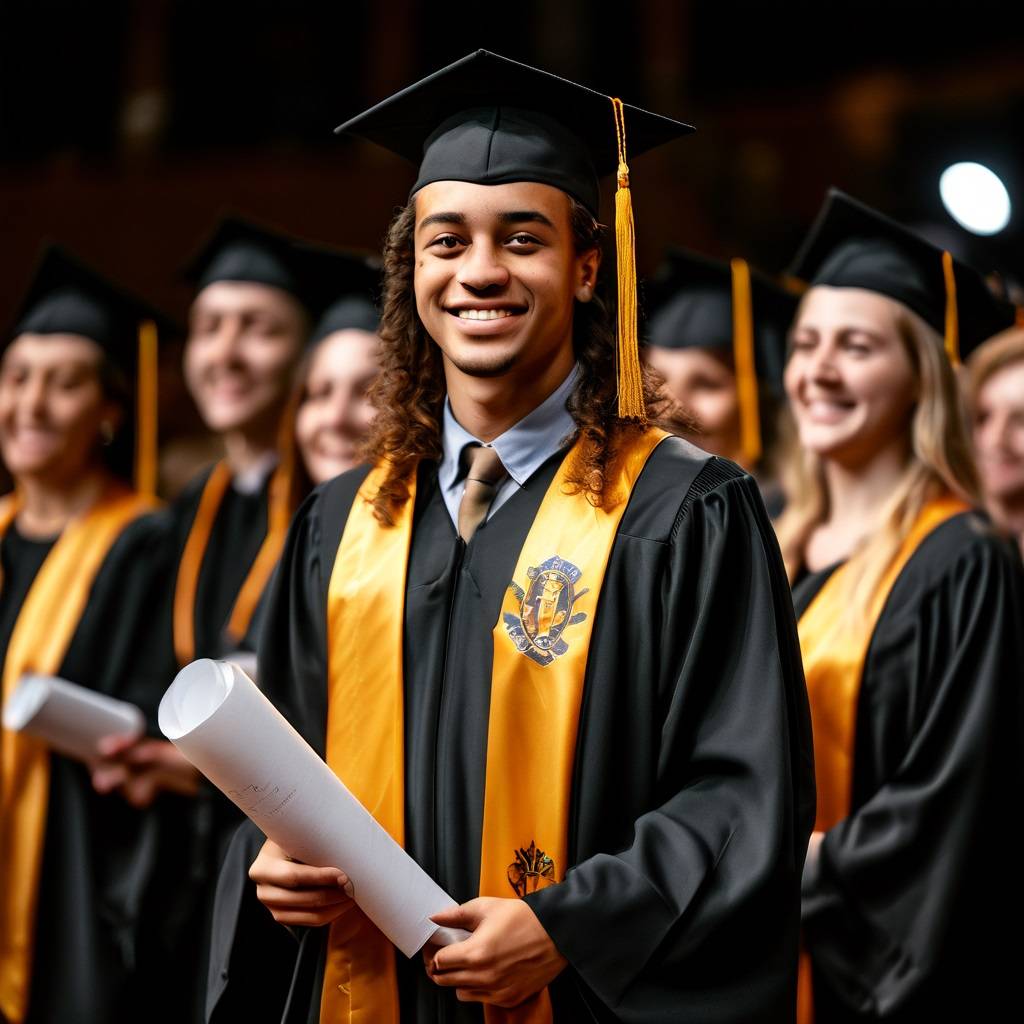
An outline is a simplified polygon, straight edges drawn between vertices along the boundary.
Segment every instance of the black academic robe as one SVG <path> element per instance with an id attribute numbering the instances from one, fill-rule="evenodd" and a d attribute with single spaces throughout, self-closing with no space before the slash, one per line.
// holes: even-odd
<path id="1" fill-rule="evenodd" d="M 814 794 L 809 719 L 792 607 L 776 543 L 754 482 L 731 464 L 673 438 L 658 446 L 638 479 L 612 548 L 593 629 L 581 712 L 569 835 L 571 869 L 563 882 L 526 897 L 570 965 L 551 987 L 558 1021 L 790 1022 L 794 1006 L 799 876 L 813 816 Z M 421 468 L 407 581 L 405 619 L 406 847 L 459 903 L 478 895 L 493 626 L 527 532 L 562 458 L 561 452 L 539 469 L 465 544 L 457 536 L 430 464 Z M 327 587 L 346 518 L 365 466 L 318 488 L 296 516 L 269 601 L 260 654 L 261 684 L 316 749 L 324 750 L 327 693 L 325 624 Z M 251 827 L 241 829 L 222 872 L 209 1007 L 213 1022 L 247 1019 L 250 980 L 258 975 L 257 998 L 270 1000 L 274 964 L 265 935 L 276 928 L 267 912 L 252 908 L 253 886 L 244 877 L 260 839 Z M 419 958 L 397 957 L 403 1020 L 481 1022 L 480 1004 L 463 1004 L 428 981 Z M 304 932 L 285 1020 L 293 1024 L 317 1021 L 326 928 Z"/>
<path id="2" fill-rule="evenodd" d="M 195 658 L 219 658 L 246 643 L 245 638 L 230 640 L 225 631 L 238 595 L 267 533 L 270 473 L 256 492 L 243 494 L 230 485 L 227 489 L 212 528 L 197 582 L 194 619 Z M 170 508 L 176 524 L 178 551 L 182 552 L 195 519 L 203 489 L 212 471 L 212 467 L 192 480 Z"/>
<path id="3" fill-rule="evenodd" d="M 152 986 L 158 978 L 160 951 L 171 942 L 163 918 L 150 913 L 160 885 L 167 825 L 184 809 L 179 798 L 162 797 L 151 811 L 141 812 L 129 806 L 118 793 L 100 797 L 93 789 L 86 766 L 57 754 L 51 754 L 48 809 L 39 889 L 28 1024 L 111 1024 L 182 1019 L 175 989 L 165 990 L 155 1009 Z M 162 600 L 171 551 L 169 522 L 159 513 L 139 518 L 127 526 L 111 548 L 95 578 L 85 608 L 58 672 L 63 678 L 138 705 L 146 715 L 149 733 L 157 736 L 156 713 L 171 659 L 170 633 L 163 631 L 164 617 L 152 613 Z M 18 615 L 31 585 L 54 543 L 25 539 L 12 525 L 0 546 L 4 582 L 0 595 L 0 656 L 4 656 Z"/>
<path id="4" fill-rule="evenodd" d="M 201 1020 L 205 998 L 205 976 L 215 881 L 229 840 L 242 818 L 241 812 L 204 779 L 193 803 L 191 820 L 183 831 L 176 885 L 169 888 L 166 911 L 176 916 L 182 941 L 172 955 L 175 975 L 192 990 L 192 1009 L 188 1020 Z M 252 649 L 257 635 L 253 627 L 240 640 L 231 639 L 225 631 L 239 593 L 266 536 L 271 473 L 260 488 L 252 493 L 242 493 L 228 486 L 211 530 L 197 581 L 193 620 L 195 658 L 221 658 Z M 169 508 L 175 524 L 177 562 L 183 552 L 196 515 L 204 487 L 214 467 L 197 475 Z M 177 564 L 168 579 L 172 602 L 177 571 Z M 173 604 L 167 603 L 168 622 Z M 165 685 L 173 680 L 177 665 Z"/>
<path id="5" fill-rule="evenodd" d="M 816 1024 L 843 1024 L 882 1019 L 898 1024 L 932 1020 L 997 1020 L 1015 1000 L 1019 944 L 1007 939 L 1003 925 L 1020 922 L 1024 909 L 1018 847 L 1011 839 L 1015 815 L 1024 803 L 1021 665 L 1024 657 L 1020 559 L 976 514 L 961 514 L 941 525 L 923 541 L 898 577 L 872 634 L 858 699 L 850 816 L 827 832 L 816 864 L 809 864 L 803 879 L 803 928 L 814 965 Z M 835 568 L 804 577 L 793 593 L 801 614 Z"/>

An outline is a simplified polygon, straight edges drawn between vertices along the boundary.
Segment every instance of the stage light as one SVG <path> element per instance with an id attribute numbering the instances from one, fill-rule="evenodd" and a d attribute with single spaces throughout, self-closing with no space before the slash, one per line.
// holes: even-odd
<path id="1" fill-rule="evenodd" d="M 1009 222 L 1011 213 L 1011 201 L 1005 185 L 993 171 L 981 164 L 974 162 L 961 162 L 948 167 L 941 175 L 939 186 L 941 198 L 948 212 L 962 227 L 977 235 L 993 235 L 1003 230 Z"/>

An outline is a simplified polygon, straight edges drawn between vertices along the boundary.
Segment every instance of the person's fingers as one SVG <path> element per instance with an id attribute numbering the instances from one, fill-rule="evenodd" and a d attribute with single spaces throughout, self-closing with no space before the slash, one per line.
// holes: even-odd
<path id="1" fill-rule="evenodd" d="M 128 772 L 122 765 L 106 762 L 97 766 L 92 772 L 91 778 L 94 789 L 100 794 L 108 794 L 124 784 L 128 778 Z"/>
<path id="2" fill-rule="evenodd" d="M 341 904 L 316 910 L 299 910 L 267 907 L 276 923 L 289 926 L 318 927 L 332 923 L 350 911 L 353 904 L 349 901 Z"/>
<path id="3" fill-rule="evenodd" d="M 441 926 L 461 928 L 470 931 L 474 930 L 482 919 L 487 907 L 487 899 L 477 898 L 459 906 L 452 907 L 431 916 L 430 920 Z"/>
<path id="4" fill-rule="evenodd" d="M 256 887 L 257 898 L 266 905 L 271 906 L 302 908 L 313 908 L 331 906 L 352 901 L 343 889 L 334 886 L 298 890 L 282 888 L 274 885 L 262 884 Z"/>
<path id="5" fill-rule="evenodd" d="M 122 787 L 122 791 L 129 804 L 138 809 L 145 809 L 153 803 L 159 791 L 157 780 L 150 772 L 130 777 Z"/>
<path id="6" fill-rule="evenodd" d="M 250 868 L 249 875 L 250 879 L 258 884 L 267 884 L 287 889 L 334 887 L 342 888 L 349 880 L 339 869 L 330 867 L 316 867 L 289 860 L 277 849 L 268 852 L 265 846 Z"/>
<path id="7" fill-rule="evenodd" d="M 97 751 L 103 758 L 112 758 L 117 756 L 130 748 L 136 743 L 137 737 L 116 734 L 112 734 L 101 738 L 97 743 Z"/>

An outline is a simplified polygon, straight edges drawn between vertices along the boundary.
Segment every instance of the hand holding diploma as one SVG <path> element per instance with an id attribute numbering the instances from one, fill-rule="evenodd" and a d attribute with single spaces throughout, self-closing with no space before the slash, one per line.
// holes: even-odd
<path id="1" fill-rule="evenodd" d="M 456 904 L 400 847 L 236 665 L 203 659 L 183 668 L 159 704 L 160 729 L 205 776 L 243 810 L 271 842 L 253 865 L 257 880 L 283 915 L 317 914 L 331 904 L 324 904 L 325 893 L 333 884 L 346 891 L 338 876 L 344 873 L 355 903 L 406 956 L 415 955 L 430 938 L 440 946 L 467 937 L 460 929 L 440 928 L 430 917 Z M 298 908 L 295 894 L 305 887 L 310 909 Z M 285 851 L 299 863 L 280 860 Z"/>

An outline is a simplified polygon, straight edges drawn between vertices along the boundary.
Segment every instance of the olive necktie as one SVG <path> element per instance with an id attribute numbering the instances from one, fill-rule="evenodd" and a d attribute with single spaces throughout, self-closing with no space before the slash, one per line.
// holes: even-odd
<path id="1" fill-rule="evenodd" d="M 495 449 L 478 445 L 468 445 L 463 451 L 462 457 L 467 468 L 465 490 L 460 503 L 458 514 L 458 528 L 460 537 L 468 543 L 479 525 L 485 518 L 496 493 L 498 486 L 508 475 Z"/>

